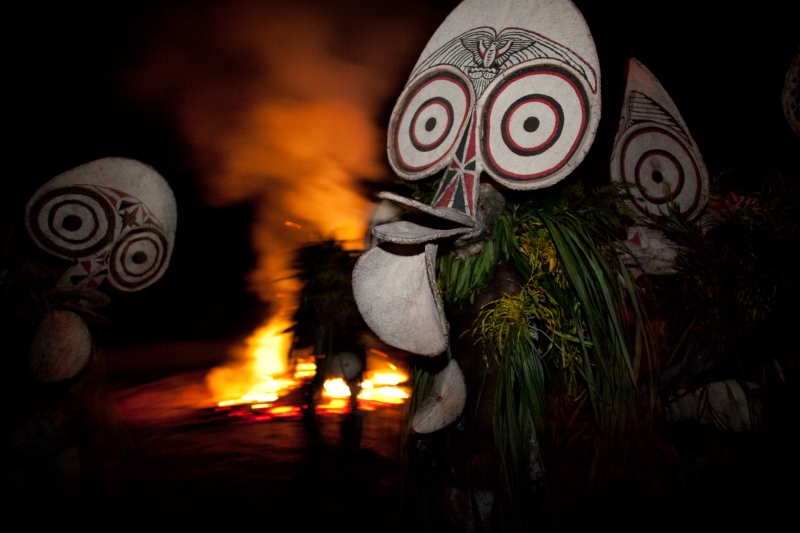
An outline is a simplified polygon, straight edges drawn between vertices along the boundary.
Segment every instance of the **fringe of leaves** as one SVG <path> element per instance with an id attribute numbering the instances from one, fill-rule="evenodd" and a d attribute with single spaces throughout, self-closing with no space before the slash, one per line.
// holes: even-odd
<path id="1" fill-rule="evenodd" d="M 476 256 L 461 260 L 453 253 L 438 258 L 439 285 L 443 298 L 451 304 L 470 301 L 488 285 L 500 263 L 512 263 L 525 281 L 516 294 L 506 294 L 483 307 L 473 326 L 472 335 L 484 348 L 484 361 L 490 372 L 497 372 L 493 427 L 499 474 L 498 500 L 503 530 L 525 530 L 525 517 L 531 491 L 531 445 L 545 437 L 555 444 L 559 436 L 547 434 L 546 428 L 566 427 L 577 418 L 591 420 L 594 463 L 590 469 L 589 478 L 611 445 L 624 441 L 637 418 L 637 383 L 643 362 L 650 357 L 650 344 L 637 288 L 618 254 L 621 218 L 629 215 L 621 200 L 619 187 L 607 186 L 587 192 L 581 185 L 561 189 L 559 195 L 520 204 L 509 204 L 497 224 L 495 235 Z M 429 387 L 433 376 L 419 371 L 413 398 L 423 398 L 422 389 Z M 572 412 L 564 413 L 553 407 L 556 403 L 571 406 Z M 552 420 L 556 416 L 564 416 L 570 421 Z M 415 410 L 413 402 L 409 406 L 411 418 Z"/>
<path id="2" fill-rule="evenodd" d="M 739 373 L 746 366 L 745 359 L 756 361 L 765 369 L 774 368 L 783 380 L 780 360 L 786 357 L 764 346 L 774 334 L 776 310 L 783 312 L 794 308 L 800 274 L 800 188 L 796 181 L 777 172 L 754 176 L 750 172 L 718 176 L 713 183 L 714 190 L 708 207 L 716 216 L 706 223 L 685 220 L 676 206 L 650 224 L 673 242 L 677 250 L 675 284 L 680 289 L 664 296 L 681 312 L 669 318 L 676 325 L 681 339 L 672 350 L 669 362 L 681 365 L 681 370 L 664 389 L 668 392 L 699 386 L 715 373 Z M 698 371 L 693 361 L 704 357 L 704 367 Z M 747 379 L 758 380 L 755 373 Z"/>
<path id="3" fill-rule="evenodd" d="M 637 383 L 643 359 L 650 357 L 650 347 L 637 288 L 617 252 L 617 228 L 624 211 L 619 205 L 618 189 L 605 187 L 589 198 L 581 188 L 567 189 L 563 196 L 544 202 L 510 206 L 503 216 L 503 233 L 499 232 L 483 259 L 478 255 L 471 266 L 451 256 L 442 262 L 451 269 L 442 273 L 445 298 L 470 298 L 488 283 L 495 266 L 503 261 L 512 260 L 526 281 L 517 294 L 506 294 L 483 308 L 475 323 L 472 336 L 485 347 L 493 347 L 484 356 L 486 364 L 497 373 L 497 393 L 494 408 L 494 434 L 504 506 L 504 528 L 521 529 L 529 486 L 531 430 L 540 438 L 544 435 L 546 417 L 552 416 L 555 397 L 566 392 L 567 403 L 575 407 L 569 417 L 572 421 L 588 408 L 590 417 L 594 422 L 595 463 L 590 470 L 590 477 L 611 444 L 623 442 L 637 417 Z M 466 273 L 485 272 L 478 280 L 458 282 Z M 489 257 L 495 260 L 495 265 L 487 265 Z"/>

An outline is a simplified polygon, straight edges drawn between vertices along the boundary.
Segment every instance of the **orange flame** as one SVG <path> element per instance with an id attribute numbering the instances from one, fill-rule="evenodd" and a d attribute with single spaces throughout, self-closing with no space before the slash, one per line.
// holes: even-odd
<path id="1" fill-rule="evenodd" d="M 233 364 L 213 369 L 206 378 L 207 384 L 219 406 L 224 406 L 242 403 L 261 403 L 274 402 L 296 385 L 296 381 L 287 377 L 287 355 L 290 349 L 292 338 L 291 333 L 283 333 L 292 324 L 278 314 L 265 326 L 257 330 L 246 342 L 246 346 L 238 351 L 239 359 Z"/>
<path id="2" fill-rule="evenodd" d="M 370 203 L 358 193 L 358 180 L 377 179 L 390 172 L 382 161 L 384 134 L 376 121 L 401 84 L 409 62 L 418 52 L 420 35 L 429 35 L 439 18 L 425 3 L 377 6 L 370 0 L 363 0 L 362 9 L 346 3 L 353 16 L 339 17 L 344 3 L 332 2 L 302 6 L 291 2 L 225 2 L 167 9 L 149 33 L 151 50 L 122 83 L 139 100 L 169 114 L 189 147 L 198 172 L 203 176 L 207 202 L 218 206 L 246 201 L 255 207 L 251 243 L 258 256 L 257 266 L 248 281 L 264 301 L 275 302 L 274 294 L 294 294 L 299 288 L 287 269 L 292 250 L 300 243 L 324 236 L 346 241 L 346 248 L 361 248 Z M 284 377 L 290 337 L 282 334 L 292 309 L 290 302 L 281 305 L 275 317 L 250 337 L 238 363 L 212 370 L 207 380 L 217 399 L 236 402 L 248 397 L 265 404 L 284 393 L 294 380 Z"/>
<path id="3" fill-rule="evenodd" d="M 120 83 L 139 101 L 168 114 L 185 140 L 197 172 L 203 176 L 207 202 L 215 206 L 246 202 L 256 207 L 251 242 L 260 259 L 250 279 L 253 288 L 267 302 L 272 294 L 297 289 L 291 281 L 274 282 L 287 276 L 287 260 L 296 244 L 321 236 L 348 241 L 351 248 L 361 247 L 370 203 L 359 194 L 359 181 L 391 175 L 384 161 L 385 131 L 377 124 L 388 103 L 393 100 L 422 44 L 450 7 L 432 7 L 424 2 L 375 4 L 372 0 L 338 1 L 306 4 L 279 0 L 274 2 L 227 2 L 165 8 L 147 33 L 149 50 Z"/>
<path id="4" fill-rule="evenodd" d="M 233 364 L 213 369 L 206 378 L 208 387 L 212 392 L 218 407 L 228 407 L 247 404 L 254 410 L 268 409 L 283 396 L 316 374 L 316 366 L 312 357 L 297 357 L 293 372 L 287 368 L 287 360 L 291 345 L 291 333 L 284 333 L 290 323 L 278 314 L 265 326 L 257 330 L 246 342 L 246 346 L 240 349 L 239 360 Z M 398 369 L 394 364 L 382 359 L 368 358 L 366 374 L 357 398 L 362 409 L 369 409 L 372 404 L 402 404 L 409 396 L 408 388 L 400 386 L 408 380 L 408 375 Z M 330 401 L 317 407 L 319 412 L 345 412 L 348 402 L 341 401 L 350 397 L 351 393 L 349 386 L 340 378 L 330 378 L 324 382 L 322 396 Z M 276 407 L 269 412 L 276 414 L 292 411 Z"/>

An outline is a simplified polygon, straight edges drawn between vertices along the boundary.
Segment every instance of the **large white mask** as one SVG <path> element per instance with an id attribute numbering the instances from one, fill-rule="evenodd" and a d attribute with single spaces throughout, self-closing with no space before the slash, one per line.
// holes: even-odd
<path id="1" fill-rule="evenodd" d="M 95 289 L 106 279 L 117 290 L 128 292 L 141 290 L 160 279 L 169 265 L 175 239 L 177 212 L 175 198 L 167 182 L 152 168 L 138 161 L 120 158 L 105 158 L 82 165 L 61 174 L 40 187 L 26 206 L 26 226 L 33 241 L 42 249 L 55 256 L 72 261 L 71 265 L 47 295 L 54 305 L 49 306 L 35 333 L 28 355 L 29 371 L 35 379 L 48 383 L 74 378 L 89 363 L 92 341 L 84 317 L 101 318 L 93 309 L 108 304 L 108 298 Z"/>
<path id="2" fill-rule="evenodd" d="M 624 183 L 627 187 L 628 203 L 642 213 L 652 217 L 667 213 L 671 201 L 687 219 L 693 219 L 701 213 L 707 202 L 709 191 L 708 173 L 699 150 L 675 104 L 653 74 L 636 59 L 630 59 L 628 66 L 627 83 L 619 128 L 615 140 L 611 166 L 612 180 Z"/>
<path id="3" fill-rule="evenodd" d="M 549 186 L 566 177 L 581 160 L 591 145 L 600 116 L 599 69 L 596 53 L 588 28 L 574 5 L 564 0 L 534 2 L 509 0 L 492 2 L 472 0 L 464 2 L 446 19 L 425 48 L 395 107 L 389 129 L 389 160 L 397 174 L 408 180 L 424 178 L 446 167 L 444 179 L 433 203 L 433 207 L 454 207 L 473 216 L 478 178 L 482 170 L 502 184 L 514 189 L 534 189 Z"/>
<path id="4" fill-rule="evenodd" d="M 582 160 L 592 144 L 600 116 L 600 72 L 596 50 L 587 25 L 577 8 L 568 0 L 465 0 L 443 22 L 423 51 L 395 107 L 388 131 L 388 158 L 396 173 L 407 180 L 419 180 L 446 169 L 431 206 L 389 192 L 378 195 L 431 216 L 431 227 L 406 221 L 387 223 L 372 230 L 381 240 L 400 245 L 424 245 L 424 250 L 376 247 L 362 256 L 353 274 L 354 294 L 367 324 L 388 344 L 419 354 L 438 355 L 448 346 L 448 326 L 436 284 L 435 263 L 438 239 L 458 237 L 467 238 L 482 231 L 481 213 L 477 206 L 481 172 L 511 189 L 535 189 L 550 186 L 566 177 Z"/>
<path id="5" fill-rule="evenodd" d="M 177 219 L 177 210 L 173 193 L 166 181 L 152 168 L 136 160 L 120 158 L 106 158 L 87 163 L 63 173 L 43 185 L 29 201 L 26 207 L 26 225 L 31 237 L 40 248 L 58 257 L 75 261 L 61 279 L 58 286 L 93 290 L 106 278 L 115 289 L 128 292 L 141 290 L 158 280 L 168 267 L 174 244 Z"/>

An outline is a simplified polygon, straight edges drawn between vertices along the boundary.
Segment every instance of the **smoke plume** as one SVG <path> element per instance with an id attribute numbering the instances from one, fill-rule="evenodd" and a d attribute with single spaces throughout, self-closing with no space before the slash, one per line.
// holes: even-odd
<path id="1" fill-rule="evenodd" d="M 355 186 L 360 179 L 379 179 L 390 174 L 384 162 L 385 133 L 378 125 L 378 117 L 395 97 L 418 53 L 443 14 L 415 4 L 339 0 L 324 2 L 287 2 L 264 4 L 241 2 L 193 4 L 168 10 L 147 30 L 149 51 L 125 81 L 137 98 L 169 115 L 188 145 L 196 171 L 202 176 L 207 201 L 213 206 L 249 201 L 256 209 L 250 240 L 260 259 L 249 281 L 264 301 L 274 301 L 275 295 L 293 291 L 292 281 L 275 281 L 287 277 L 286 265 L 296 244 L 321 236 L 346 240 L 352 248 L 361 248 L 370 205 Z"/>

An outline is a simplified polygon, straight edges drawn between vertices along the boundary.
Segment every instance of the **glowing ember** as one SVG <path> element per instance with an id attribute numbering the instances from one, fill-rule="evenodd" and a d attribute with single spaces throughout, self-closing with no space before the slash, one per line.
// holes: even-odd
<path id="1" fill-rule="evenodd" d="M 323 386 L 324 391 L 323 396 L 331 398 L 346 398 L 350 397 L 351 392 L 348 386 L 342 378 L 327 379 Z"/>
<path id="2" fill-rule="evenodd" d="M 282 406 L 278 407 L 271 408 L 269 412 L 274 415 L 287 414 L 292 413 L 299 412 L 299 408 L 295 406 Z"/>
<path id="3" fill-rule="evenodd" d="M 349 409 L 347 400 L 341 399 L 332 399 L 329 403 L 316 406 L 316 412 L 319 414 L 341 414 L 346 413 Z"/>
<path id="4" fill-rule="evenodd" d="M 403 404 L 410 395 L 410 390 L 400 385 L 408 381 L 408 375 L 401 371 L 397 366 L 386 360 L 368 357 L 367 371 L 364 380 L 361 385 L 362 389 L 358 396 L 361 403 L 371 402 L 396 405 Z M 370 348 L 369 353 L 388 359 L 386 354 Z"/>
<path id="5" fill-rule="evenodd" d="M 362 389 L 358 396 L 359 401 L 371 402 L 400 405 L 404 403 L 409 396 L 409 389 L 393 386 L 387 386 L 375 387 L 371 381 L 367 380 L 362 383 Z"/>
<path id="6" fill-rule="evenodd" d="M 395 371 L 396 372 L 375 373 L 371 381 L 376 385 L 386 386 L 387 385 L 391 386 L 395 386 L 408 380 L 408 376 L 399 372 Z"/>
<path id="7" fill-rule="evenodd" d="M 363 402 L 370 402 L 392 404 L 403 404 L 410 394 L 407 389 L 395 386 L 401 383 L 407 381 L 408 377 L 398 372 L 390 373 L 373 372 L 372 379 L 364 380 L 361 385 L 362 389 L 357 397 L 363 407 Z M 350 397 L 350 389 L 341 378 L 328 379 L 324 384 L 323 396 L 334 399 L 345 399 Z"/>

